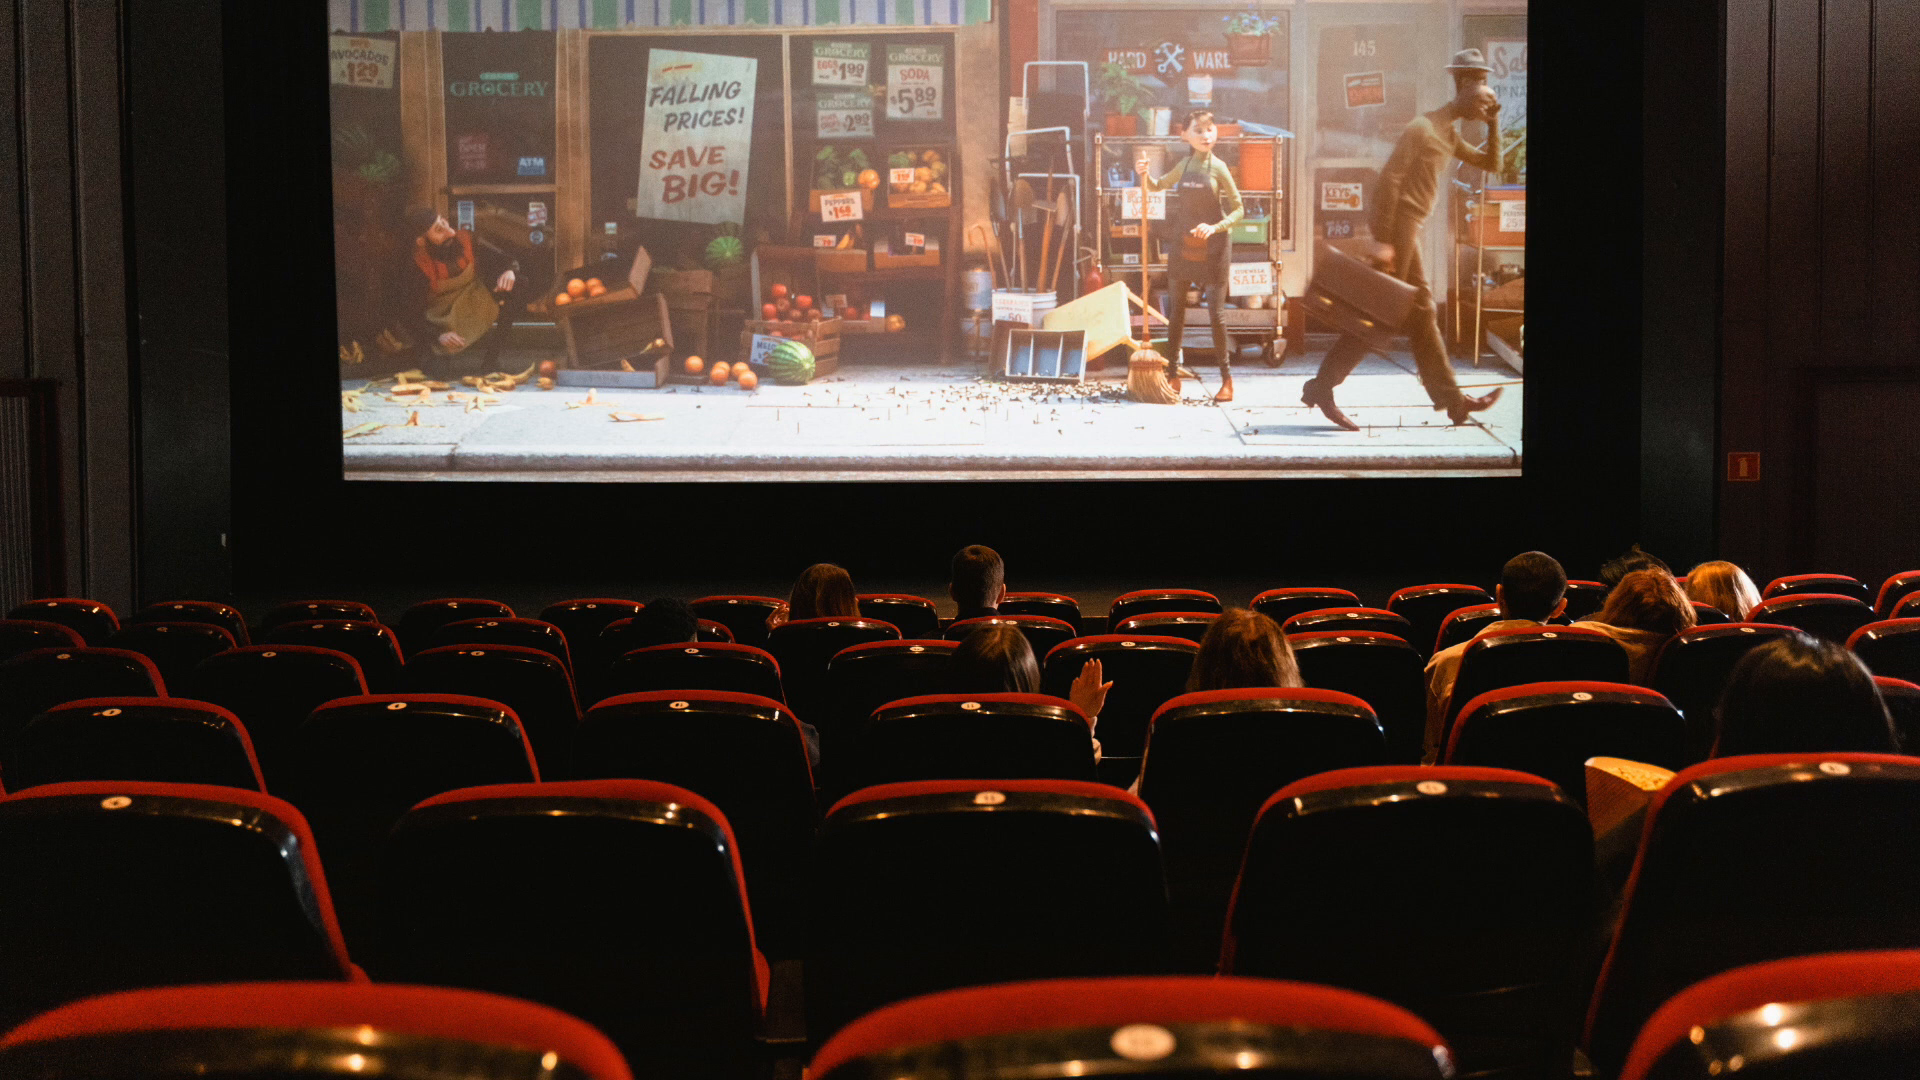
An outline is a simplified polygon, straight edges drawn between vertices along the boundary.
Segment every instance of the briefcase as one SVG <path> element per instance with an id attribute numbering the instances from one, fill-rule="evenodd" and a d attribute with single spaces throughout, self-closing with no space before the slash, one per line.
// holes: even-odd
<path id="1" fill-rule="evenodd" d="M 1418 289 L 1343 252 L 1322 240 L 1316 244 L 1315 270 L 1305 298 L 1306 311 L 1342 333 L 1362 339 L 1370 348 L 1385 349 L 1393 337 L 1400 332 L 1413 310 Z"/>

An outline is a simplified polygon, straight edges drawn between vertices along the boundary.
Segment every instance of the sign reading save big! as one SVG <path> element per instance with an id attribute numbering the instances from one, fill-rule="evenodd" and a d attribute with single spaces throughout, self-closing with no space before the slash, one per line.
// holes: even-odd
<path id="1" fill-rule="evenodd" d="M 647 77 L 636 214 L 640 217 L 711 224 L 744 222 L 757 70 L 756 59 L 653 48 Z"/>

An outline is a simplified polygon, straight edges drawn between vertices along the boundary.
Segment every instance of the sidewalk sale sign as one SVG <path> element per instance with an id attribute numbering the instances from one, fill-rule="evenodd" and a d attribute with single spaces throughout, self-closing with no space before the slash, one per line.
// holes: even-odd
<path id="1" fill-rule="evenodd" d="M 709 224 L 744 223 L 757 70 L 756 59 L 654 48 L 648 72 L 636 211 L 639 217 Z"/>

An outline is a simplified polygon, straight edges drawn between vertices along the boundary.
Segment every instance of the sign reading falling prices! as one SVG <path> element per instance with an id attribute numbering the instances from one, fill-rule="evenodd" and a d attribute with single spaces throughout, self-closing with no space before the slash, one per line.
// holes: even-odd
<path id="1" fill-rule="evenodd" d="M 648 69 L 636 216 L 707 224 L 744 223 L 757 71 L 756 59 L 654 48 Z"/>

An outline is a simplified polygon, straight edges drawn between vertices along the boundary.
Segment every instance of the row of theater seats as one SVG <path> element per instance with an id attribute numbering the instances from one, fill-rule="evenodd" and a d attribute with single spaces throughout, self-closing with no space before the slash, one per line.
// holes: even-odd
<path id="1" fill-rule="evenodd" d="M 1592 836 L 1580 808 L 1545 779 L 1500 770 L 1395 766 L 1320 774 L 1278 791 L 1262 809 L 1241 869 L 1221 950 L 1222 974 L 1316 986 L 1138 978 L 1165 973 L 1167 908 L 1151 811 L 1116 788 L 1059 781 L 945 782 L 870 788 L 828 815 L 804 987 L 816 1076 L 945 1078 L 1119 1075 L 1118 1060 L 1163 1061 L 1169 1078 L 1264 1066 L 1275 1076 L 1565 1076 L 1579 1042 L 1602 1076 L 1851 1076 L 1909 1075 L 1919 1029 L 1914 957 L 1787 960 L 1824 953 L 1920 948 L 1919 759 L 1875 754 L 1719 759 L 1683 772 L 1656 797 L 1611 940 L 1597 911 Z M 419 1023 L 434 1003 L 423 991 L 349 991 L 368 976 L 347 955 L 305 818 L 273 797 L 213 786 L 95 782 L 49 786 L 0 799 L 0 851 L 14 883 L 0 894 L 0 1024 L 28 1026 L 0 1043 L 0 1074 L 42 1080 L 213 1077 L 307 1075 L 274 1054 L 323 1049 L 294 1038 L 301 1009 L 420 996 L 409 1010 Z M 461 789 L 420 803 L 396 828 L 381 892 L 385 936 L 373 979 L 498 993 L 555 1007 L 591 1023 L 640 1076 L 739 1078 L 765 1076 L 769 973 L 756 945 L 731 830 L 719 809 L 687 790 L 641 780 Z M 173 1028 L 263 1026 L 281 1030 L 270 1040 L 141 1040 L 135 1017 L 173 1001 Z M 441 1005 L 494 1021 L 456 1029 L 558 1053 L 495 1004 L 460 996 Z M 1353 1009 L 1391 1022 L 1426 1058 L 1307 1035 L 1316 1029 L 1353 1033 Z M 234 982 L 332 982 L 300 990 L 192 990 L 49 1011 L 93 995 L 153 986 Z M 1224 1020 L 1295 1027 L 1209 1060 L 1226 1036 L 1183 1027 Z M 1081 1029 L 1025 1046 L 930 1047 L 1051 1024 Z M 1234 993 L 1287 995 L 1302 1010 L 1284 1022 L 1249 1001 L 1203 1016 Z M 407 1046 L 351 1029 L 333 1050 L 379 1056 Z M 1832 1012 L 1814 1001 L 1865 994 L 1903 994 L 1858 1012 Z M 1048 978 L 1122 980 L 1036 989 L 944 991 Z M 1106 1060 L 1114 1069 L 1047 1071 L 1041 1052 Z M 103 1048 L 36 1044 L 80 1034 L 127 1036 Z M 174 1054 L 228 1055 L 220 1072 Z M 567 1076 L 551 1063 L 512 1078 Z M 1766 976 L 1734 969 L 1785 959 Z M 1117 1037 L 1135 1023 L 1167 1029 Z"/>

